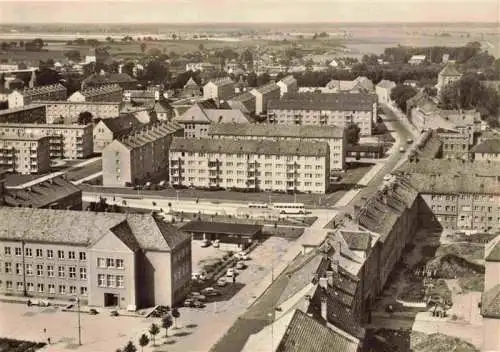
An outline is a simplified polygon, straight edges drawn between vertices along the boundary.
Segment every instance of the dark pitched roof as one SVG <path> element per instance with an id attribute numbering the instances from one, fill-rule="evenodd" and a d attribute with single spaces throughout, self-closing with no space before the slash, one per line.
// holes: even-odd
<path id="1" fill-rule="evenodd" d="M 399 171 L 403 171 L 409 173 L 414 173 L 433 174 L 438 175 L 448 173 L 458 173 L 482 176 L 492 176 L 500 175 L 500 163 L 484 161 L 469 161 L 454 159 L 419 159 L 418 161 L 405 163 L 398 168 Z"/>
<path id="2" fill-rule="evenodd" d="M 131 229 L 128 223 L 125 220 L 113 227 L 109 230 L 114 233 L 131 251 L 137 251 L 141 248 Z"/>
<path id="3" fill-rule="evenodd" d="M 280 87 L 275 83 L 269 83 L 262 86 L 255 88 L 254 88 L 253 92 L 257 92 L 263 94 L 269 93 L 276 90 L 280 91 Z"/>
<path id="4" fill-rule="evenodd" d="M 211 233 L 224 234 L 246 236 L 253 236 L 262 230 L 262 225 L 251 225 L 247 224 L 227 223 L 215 222 L 201 221 L 196 220 L 190 222 L 182 227 L 181 230 L 185 232 L 198 232 Z"/>
<path id="5" fill-rule="evenodd" d="M 83 84 L 100 84 L 127 83 L 131 83 L 138 81 L 125 73 L 114 73 L 98 74 L 96 73 L 83 80 Z"/>
<path id="6" fill-rule="evenodd" d="M 500 153 L 500 138 L 497 138 L 493 139 L 488 139 L 483 141 L 471 149 L 471 152 L 476 153 Z"/>
<path id="7" fill-rule="evenodd" d="M 481 313 L 483 317 L 489 318 L 500 319 L 500 284 L 496 285 L 489 290 L 484 292 L 482 296 L 481 309 Z"/>
<path id="8" fill-rule="evenodd" d="M 324 110 L 347 111 L 352 111 L 356 110 L 369 111 L 373 111 L 373 104 L 378 100 L 376 95 L 360 93 L 293 93 L 291 94 L 287 93 L 279 100 L 271 100 L 268 105 L 268 110 Z"/>
<path id="9" fill-rule="evenodd" d="M 359 232 L 345 231 L 341 230 L 341 234 L 348 245 L 349 249 L 356 250 L 365 251 L 370 248 L 371 244 L 371 237 L 369 233 L 363 232 Z"/>
<path id="10" fill-rule="evenodd" d="M 449 63 L 445 65 L 445 66 L 440 72 L 439 74 L 443 76 L 460 76 L 462 75 L 458 70 L 456 66 L 452 63 Z"/>
<path id="11" fill-rule="evenodd" d="M 132 114 L 126 113 L 122 113 L 118 117 L 105 119 L 101 120 L 103 124 L 105 124 L 112 132 L 116 138 L 127 134 L 134 129 L 140 128 L 144 125 L 138 121 Z"/>
<path id="12" fill-rule="evenodd" d="M 486 261 L 495 262 L 500 262 L 500 239 L 497 238 L 493 240 L 492 247 L 486 249 L 485 258 Z"/>
<path id="13" fill-rule="evenodd" d="M 283 336 L 281 341 L 275 352 L 356 352 L 358 349 L 358 343 L 354 340 L 325 326 L 306 314 L 299 310 L 296 310 Z"/>

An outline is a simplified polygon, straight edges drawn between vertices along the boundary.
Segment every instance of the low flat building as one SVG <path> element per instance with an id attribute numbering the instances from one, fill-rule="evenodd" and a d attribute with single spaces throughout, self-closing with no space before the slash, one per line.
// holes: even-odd
<path id="1" fill-rule="evenodd" d="M 0 292 L 4 294 L 43 298 L 71 300 L 77 295 L 85 305 L 133 310 L 158 305 L 172 306 L 182 301 L 188 292 L 191 279 L 191 237 L 151 214 L 131 214 L 103 213 L 61 210 L 0 207 L 0 243 L 2 255 L 2 270 L 0 274 Z"/>
<path id="2" fill-rule="evenodd" d="M 9 108 L 16 108 L 31 104 L 35 101 L 42 100 L 65 100 L 67 97 L 67 89 L 63 85 L 59 84 L 51 84 L 53 85 L 38 86 L 38 87 L 23 89 L 25 90 L 14 90 L 8 97 L 8 104 Z"/>
<path id="3" fill-rule="evenodd" d="M 261 140 L 195 139 L 175 138 L 170 148 L 170 184 L 175 187 L 186 186 L 211 189 L 216 188 L 259 191 L 296 192 L 325 194 L 328 186 L 330 165 L 329 159 L 330 155 L 329 146 L 327 142 L 297 141 L 289 140 L 283 141 Z"/>
<path id="4" fill-rule="evenodd" d="M 163 174 L 168 175 L 168 161 L 169 149 L 173 136 L 181 137 L 184 133 L 181 125 L 171 122 L 163 122 L 147 126 L 128 134 L 122 138 L 114 140 L 103 149 L 102 154 L 103 186 L 120 187 L 144 182 L 150 178 L 156 176 Z"/>
<path id="5" fill-rule="evenodd" d="M 45 136 L 15 135 L 2 135 L 0 132 L 0 167 L 4 168 L 8 171 L 25 175 L 28 174 L 35 174 L 44 173 L 50 171 L 50 163 L 49 152 L 50 138 Z"/>
<path id="6" fill-rule="evenodd" d="M 110 85 L 105 85 L 97 87 L 90 87 L 84 90 L 78 91 L 73 93 L 66 101 L 73 102 L 122 102 L 123 89 L 117 84 L 112 84 Z"/>
<path id="7" fill-rule="evenodd" d="M 281 90 L 279 86 L 275 83 L 268 83 L 266 85 L 252 89 L 250 92 L 255 98 L 255 114 L 259 115 L 267 112 L 269 102 L 273 100 L 279 99 L 281 95 Z"/>
<path id="8" fill-rule="evenodd" d="M 311 125 L 307 126 L 280 125 L 260 124 L 229 124 L 214 124 L 209 127 L 208 133 L 208 137 L 215 139 L 256 140 L 272 140 L 276 141 L 285 140 L 309 141 L 328 142 L 330 150 L 330 170 L 343 170 L 345 167 L 346 142 L 345 130 L 334 126 L 315 126 Z"/>
<path id="9" fill-rule="evenodd" d="M 226 101 L 231 98 L 235 95 L 235 83 L 228 77 L 224 77 L 226 78 L 222 78 L 211 80 L 203 86 L 203 95 L 204 99 L 213 99 L 217 102 Z"/>
<path id="10" fill-rule="evenodd" d="M 479 161 L 488 161 L 500 162 L 500 138 L 493 138 L 484 140 L 472 148 L 471 151 L 473 159 Z"/>
<path id="11" fill-rule="evenodd" d="M 340 128 L 344 128 L 350 123 L 355 123 L 360 129 L 360 134 L 365 136 L 372 134 L 372 127 L 376 118 L 377 110 L 377 98 L 375 94 L 347 93 L 298 93 L 300 94 L 285 95 L 279 100 L 273 100 L 269 101 L 267 119 L 268 123 L 282 125 L 307 125 L 330 126 L 336 126 Z"/>
<path id="12" fill-rule="evenodd" d="M 36 103 L 45 106 L 46 112 L 46 123 L 52 124 L 55 123 L 59 123 L 70 124 L 77 123 L 79 115 L 84 112 L 88 112 L 92 115 L 93 119 L 103 119 L 117 117 L 120 113 L 122 104 L 119 102 L 79 102 L 57 101 L 37 101 Z"/>
<path id="13" fill-rule="evenodd" d="M 63 177 L 55 177 L 39 182 L 33 182 L 28 186 L 20 188 L 16 187 L 7 189 L 5 196 L 5 206 L 16 207 L 42 208 L 49 209 L 76 210 L 82 210 L 82 190 Z"/>
<path id="14" fill-rule="evenodd" d="M 212 241 L 219 240 L 221 249 L 236 251 L 245 249 L 262 236 L 262 225 L 254 225 L 233 223 L 213 222 L 194 220 L 181 227 L 180 230 L 192 236 L 192 240 L 205 240 Z"/>
<path id="15" fill-rule="evenodd" d="M 0 110 L 0 123 L 45 123 L 46 110 L 45 106 L 38 104 L 32 104 L 5 110 Z"/>
<path id="16" fill-rule="evenodd" d="M 93 152 L 93 147 L 92 124 L 80 125 L 74 124 L 70 125 L 58 124 L 54 124 L 0 123 L 0 135 L 15 137 L 23 136 L 36 137 L 50 137 L 50 152 L 49 154 L 51 159 L 79 159 L 88 158 Z"/>

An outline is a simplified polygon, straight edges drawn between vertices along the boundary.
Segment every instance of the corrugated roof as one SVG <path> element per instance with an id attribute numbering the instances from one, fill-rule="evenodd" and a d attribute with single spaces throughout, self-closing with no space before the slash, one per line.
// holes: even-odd
<path id="1" fill-rule="evenodd" d="M 290 94 L 286 93 L 281 100 L 271 100 L 268 105 L 268 110 L 314 110 L 355 111 L 355 110 L 368 111 L 373 111 L 373 104 L 376 103 L 376 95 L 360 93 L 300 93 Z"/>
<path id="2" fill-rule="evenodd" d="M 329 155 L 329 147 L 326 142 L 304 141 L 296 141 L 290 140 L 282 141 L 260 140 L 239 140 L 221 139 L 217 140 L 211 139 L 196 139 L 174 138 L 170 147 L 170 151 L 204 152 L 205 153 L 223 153 L 246 154 L 277 155 L 290 155 L 313 156 L 323 157 Z"/>
<path id="3" fill-rule="evenodd" d="M 487 318 L 500 319 L 500 284 L 497 284 L 489 290 L 484 292 L 482 296 L 481 307 L 481 315 Z"/>
<path id="4" fill-rule="evenodd" d="M 267 124 L 238 124 L 215 124 L 210 126 L 208 133 L 210 135 L 243 136 L 274 137 L 285 137 L 308 138 L 342 138 L 344 134 L 344 130 L 341 128 L 333 126 L 322 126 L 306 125 L 302 126 Z"/>

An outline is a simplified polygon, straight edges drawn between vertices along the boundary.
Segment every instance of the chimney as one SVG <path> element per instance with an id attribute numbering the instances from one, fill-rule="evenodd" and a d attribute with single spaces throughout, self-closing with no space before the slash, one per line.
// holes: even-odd
<path id="1" fill-rule="evenodd" d="M 304 298 L 304 312 L 308 312 L 310 303 L 311 301 L 311 297 L 310 295 L 306 295 Z"/>
<path id="2" fill-rule="evenodd" d="M 327 300 L 325 296 L 322 296 L 321 299 L 321 316 L 325 321 L 329 320 L 327 318 Z"/>
<path id="3" fill-rule="evenodd" d="M 326 271 L 327 282 L 329 286 L 333 286 L 333 271 L 327 270 L 329 271 Z"/>
<path id="4" fill-rule="evenodd" d="M 332 276 L 333 274 L 333 272 L 338 273 L 339 263 L 338 259 L 333 259 L 331 262 Z"/>
<path id="5" fill-rule="evenodd" d="M 327 277 L 321 277 L 319 280 L 319 286 L 325 289 L 328 287 L 328 281 Z"/>

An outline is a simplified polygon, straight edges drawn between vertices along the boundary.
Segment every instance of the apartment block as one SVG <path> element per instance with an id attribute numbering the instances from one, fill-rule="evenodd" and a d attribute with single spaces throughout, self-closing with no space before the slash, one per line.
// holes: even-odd
<path id="1" fill-rule="evenodd" d="M 280 89 L 280 95 L 282 96 L 287 93 L 297 93 L 298 91 L 298 87 L 297 80 L 291 75 L 290 75 L 283 78 L 279 81 L 277 83 Z"/>
<path id="2" fill-rule="evenodd" d="M 135 118 L 133 114 L 121 114 L 119 117 L 100 120 L 93 128 L 93 147 L 95 153 L 101 153 L 105 147 L 111 143 L 115 139 L 125 136 L 134 130 L 135 130 L 145 126 Z"/>
<path id="3" fill-rule="evenodd" d="M 436 133 L 438 137 L 442 143 L 442 158 L 448 158 L 469 159 L 470 146 L 471 140 L 469 133 L 459 130 L 455 130 L 437 129 Z"/>
<path id="4" fill-rule="evenodd" d="M 372 135 L 372 127 L 376 117 L 377 111 L 377 96 L 373 94 L 349 93 L 299 93 L 297 94 L 286 94 L 279 100 L 270 100 L 268 107 L 267 120 L 269 124 L 290 125 L 303 125 L 336 126 L 340 128 L 344 128 L 351 123 L 355 123 L 360 129 L 360 135 Z"/>
<path id="5" fill-rule="evenodd" d="M 259 115 L 266 112 L 268 108 L 268 105 L 271 100 L 275 100 L 280 99 L 281 93 L 281 89 L 276 83 L 270 83 L 263 86 L 253 89 L 249 92 L 255 97 L 255 114 Z"/>
<path id="6" fill-rule="evenodd" d="M 0 110 L 0 123 L 45 123 L 46 110 L 45 106 L 38 104 L 33 104 L 29 105 L 23 106 L 5 110 Z"/>
<path id="7" fill-rule="evenodd" d="M 21 91 L 22 90 L 15 90 L 9 95 L 8 100 L 8 104 L 9 108 L 15 108 L 20 107 L 31 104 L 35 101 L 42 100 L 59 100 L 64 101 L 67 97 L 67 89 L 63 85 L 59 84 L 54 84 L 52 85 L 48 85 L 25 89 Z"/>
<path id="8" fill-rule="evenodd" d="M 78 295 L 88 306 L 112 307 L 131 310 L 158 305 L 171 306 L 181 301 L 188 292 L 191 276 L 191 240 L 189 236 L 151 214 L 132 214 L 102 213 L 62 210 L 2 207 L 0 211 L 0 222 L 4 225 L 0 229 L 0 293 L 42 298 L 71 299 Z"/>
<path id="9" fill-rule="evenodd" d="M 190 186 L 202 188 L 217 188 L 262 191 L 292 192 L 302 192 L 324 194 L 327 189 L 329 179 L 330 157 L 329 145 L 325 142 L 300 141 L 292 140 L 281 141 L 263 140 L 193 139 L 175 138 L 170 147 L 170 182 L 172 186 Z"/>
<path id="10" fill-rule="evenodd" d="M 9 136 L 0 134 L 0 167 L 12 172 L 24 175 L 42 173 L 50 171 L 49 142 L 50 138 L 45 136 L 31 136 L 27 135 L 21 136 Z"/>
<path id="11" fill-rule="evenodd" d="M 182 126 L 176 123 L 168 122 L 164 122 L 153 125 L 148 125 L 125 136 L 112 142 L 103 149 L 102 154 L 103 186 L 122 186 L 134 184 L 138 184 L 147 180 L 151 177 L 165 174 L 165 178 L 168 173 L 168 167 L 169 149 L 173 136 L 182 137 L 184 132 Z"/>
<path id="12" fill-rule="evenodd" d="M 112 85 L 107 85 L 95 87 L 90 87 L 84 90 L 78 91 L 73 93 L 66 101 L 71 102 L 121 102 L 123 95 L 123 89 L 117 84 L 110 84 Z"/>
<path id="13" fill-rule="evenodd" d="M 203 86 L 203 95 L 204 99 L 213 99 L 216 101 L 225 101 L 231 98 L 235 95 L 235 83 L 228 77 L 224 78 L 216 79 L 210 81 Z"/>
<path id="14" fill-rule="evenodd" d="M 121 106 L 121 102 L 79 102 L 57 101 L 37 101 L 37 104 L 45 105 L 46 111 L 46 123 L 63 123 L 68 124 L 77 123 L 78 119 L 80 113 L 85 112 L 91 113 L 94 119 L 98 118 L 103 119 L 115 117 L 120 114 Z"/>
<path id="15" fill-rule="evenodd" d="M 209 138 L 216 139 L 251 140 L 265 140 L 280 141 L 285 140 L 325 142 L 329 144 L 330 154 L 330 170 L 341 170 L 345 168 L 346 141 L 345 130 L 334 126 L 315 126 L 311 125 L 307 126 L 282 125 L 260 124 L 229 124 L 214 124 L 209 127 L 208 134 Z"/>
<path id="16" fill-rule="evenodd" d="M 50 152 L 49 154 L 51 159 L 80 159 L 89 157 L 93 152 L 92 124 L 85 125 L 43 124 L 26 124 L 0 123 L 0 135 L 15 137 L 23 136 L 38 137 L 50 136 Z"/>

